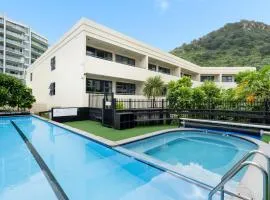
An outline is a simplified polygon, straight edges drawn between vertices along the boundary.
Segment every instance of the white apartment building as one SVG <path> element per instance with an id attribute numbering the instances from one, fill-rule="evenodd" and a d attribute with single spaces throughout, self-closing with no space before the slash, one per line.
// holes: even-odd
<path id="1" fill-rule="evenodd" d="M 27 73 L 26 82 L 32 89 L 37 101 L 33 109 L 34 111 L 47 110 L 53 107 L 84 106 L 88 106 L 88 97 L 90 93 L 114 92 L 116 97 L 137 98 L 142 97 L 142 93 L 144 81 L 149 77 L 160 75 L 166 84 L 172 80 L 177 80 L 183 76 L 190 76 L 194 86 L 198 86 L 205 80 L 213 80 L 220 86 L 225 88 L 234 87 L 234 75 L 241 71 L 248 70 L 255 70 L 255 68 L 247 67 L 201 67 L 192 63 L 170 54 L 157 49 L 89 20 L 83 18 L 54 45 L 47 50 L 38 60 L 27 69 Z"/>
<path id="2" fill-rule="evenodd" d="M 32 31 L 30 27 L 19 23 L 7 18 L 4 16 L 0 16 L 0 73 L 5 73 L 16 77 L 20 79 L 25 79 L 25 72 L 28 67 L 41 55 L 47 50 L 48 46 L 48 40 L 42 36 Z"/>

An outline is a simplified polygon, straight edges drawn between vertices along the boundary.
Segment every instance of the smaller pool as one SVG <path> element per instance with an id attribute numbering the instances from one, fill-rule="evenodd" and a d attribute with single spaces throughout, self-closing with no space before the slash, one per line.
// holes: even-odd
<path id="1" fill-rule="evenodd" d="M 160 135 L 125 145 L 123 147 L 136 152 L 159 160 L 170 164 L 181 173 L 192 178 L 206 183 L 210 185 L 216 185 L 224 174 L 238 161 L 248 152 L 257 148 L 257 145 L 242 139 L 225 135 L 199 131 L 176 131 Z M 235 184 L 239 182 L 244 172 L 244 170 L 234 178 Z"/>

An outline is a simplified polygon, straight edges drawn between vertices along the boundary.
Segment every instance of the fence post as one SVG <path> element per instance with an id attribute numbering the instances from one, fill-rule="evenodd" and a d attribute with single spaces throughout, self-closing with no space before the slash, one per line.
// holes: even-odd
<path id="1" fill-rule="evenodd" d="M 164 99 L 162 99 L 162 111 L 164 108 Z"/>
<path id="2" fill-rule="evenodd" d="M 133 108 L 132 107 L 132 101 L 133 100 L 129 99 L 129 109 Z"/>

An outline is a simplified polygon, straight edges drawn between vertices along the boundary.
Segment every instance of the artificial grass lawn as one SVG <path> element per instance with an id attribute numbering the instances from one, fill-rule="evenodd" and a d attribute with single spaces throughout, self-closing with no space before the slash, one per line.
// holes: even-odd
<path id="1" fill-rule="evenodd" d="M 263 135 L 262 140 L 267 143 L 269 143 L 270 141 L 270 135 Z"/>
<path id="2" fill-rule="evenodd" d="M 70 126 L 93 134 L 110 140 L 115 141 L 132 137 L 152 132 L 167 129 L 174 128 L 178 127 L 175 125 L 162 125 L 146 126 L 136 127 L 131 129 L 121 130 L 117 130 L 112 128 L 108 128 L 101 125 L 101 123 L 93 121 L 87 120 L 83 121 L 67 122 L 65 124 Z"/>

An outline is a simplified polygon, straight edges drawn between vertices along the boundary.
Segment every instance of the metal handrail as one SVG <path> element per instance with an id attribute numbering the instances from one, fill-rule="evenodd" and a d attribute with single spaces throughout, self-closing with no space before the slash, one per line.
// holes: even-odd
<path id="1" fill-rule="evenodd" d="M 211 191 L 208 196 L 208 200 L 212 200 L 213 195 L 218 191 L 221 190 L 221 195 L 220 193 L 221 199 L 222 200 L 224 200 L 224 185 L 236 174 L 244 167 L 248 165 L 252 165 L 260 169 L 263 173 L 264 185 L 264 189 L 263 193 L 264 197 L 264 200 L 270 200 L 270 194 L 269 190 L 267 195 L 267 186 L 269 182 L 270 184 L 270 178 L 269 174 L 270 170 L 270 159 L 266 154 L 261 151 L 255 150 L 253 150 L 248 153 L 231 168 L 222 178 L 220 183 L 214 188 Z M 266 170 L 260 165 L 254 162 L 246 161 L 249 158 L 255 154 L 259 154 L 263 156 L 267 159 L 268 167 L 267 165 L 268 170 Z"/>

